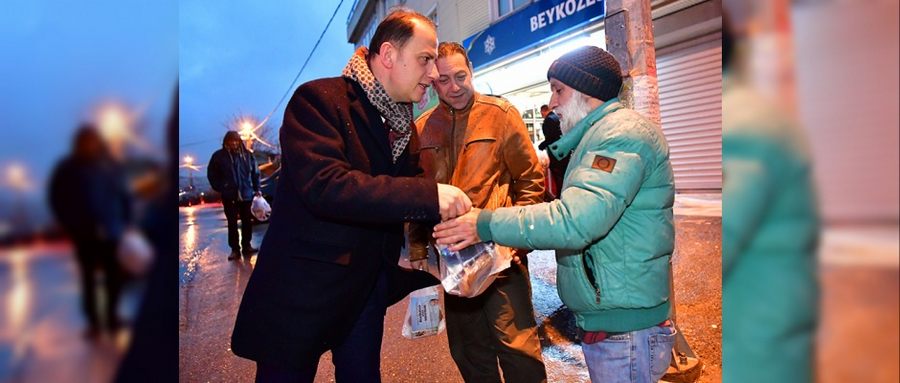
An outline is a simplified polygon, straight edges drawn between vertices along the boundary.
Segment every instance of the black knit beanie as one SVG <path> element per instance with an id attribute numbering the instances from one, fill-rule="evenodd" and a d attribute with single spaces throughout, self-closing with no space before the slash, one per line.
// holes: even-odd
<path id="1" fill-rule="evenodd" d="M 563 55 L 551 64 L 547 74 L 548 79 L 554 78 L 582 93 L 604 101 L 617 97 L 622 85 L 622 77 L 620 65 L 612 55 L 599 47 L 591 46 L 584 46 Z"/>

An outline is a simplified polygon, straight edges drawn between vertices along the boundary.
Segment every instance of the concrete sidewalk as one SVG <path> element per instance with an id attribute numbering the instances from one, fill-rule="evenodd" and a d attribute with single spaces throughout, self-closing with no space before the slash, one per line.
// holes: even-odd
<path id="1" fill-rule="evenodd" d="M 722 214 L 722 193 L 676 193 L 673 209 L 676 216 L 715 217 L 721 218 Z"/>

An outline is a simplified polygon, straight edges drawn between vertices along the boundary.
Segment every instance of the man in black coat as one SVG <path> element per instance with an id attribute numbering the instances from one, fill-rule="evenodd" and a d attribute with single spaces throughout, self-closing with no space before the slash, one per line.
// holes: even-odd
<path id="1" fill-rule="evenodd" d="M 435 26 L 427 17 L 402 9 L 389 14 L 377 28 L 368 51 L 363 47 L 355 53 L 340 77 L 315 80 L 300 86 L 288 104 L 279 137 L 283 152 L 282 170 L 269 227 L 239 309 L 232 338 L 232 349 L 236 355 L 257 361 L 257 382 L 313 382 L 320 355 L 331 350 L 337 382 L 380 382 L 380 352 L 385 309 L 415 289 L 439 283 L 429 273 L 402 269 L 397 265 L 403 240 L 404 221 L 435 221 L 459 215 L 471 209 L 471 201 L 460 189 L 419 177 L 417 142 L 410 103 L 420 100 L 437 73 L 434 62 L 437 45 Z"/>
<path id="2" fill-rule="evenodd" d="M 252 219 L 251 206 L 254 196 L 260 195 L 260 175 L 256 160 L 243 143 L 238 132 L 234 131 L 227 131 L 223 139 L 223 147 L 212 154 L 207 170 L 207 176 L 211 187 L 221 194 L 223 207 L 227 222 L 228 232 L 228 242 L 232 252 L 227 259 L 232 260 L 238 258 L 243 254 L 247 259 L 258 250 L 251 246 L 252 232 Z M 239 241 L 237 226 L 238 216 L 241 221 L 241 232 Z"/>

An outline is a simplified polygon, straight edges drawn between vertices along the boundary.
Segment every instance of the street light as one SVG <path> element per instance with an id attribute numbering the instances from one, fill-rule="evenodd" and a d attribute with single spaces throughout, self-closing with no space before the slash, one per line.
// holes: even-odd
<path id="1" fill-rule="evenodd" d="M 256 134 L 256 131 L 264 125 L 264 122 L 258 124 L 250 118 L 243 118 L 238 123 L 239 133 L 246 146 L 250 149 L 254 140 L 260 142 L 260 143 L 269 147 L 274 147 L 265 141 Z"/>
<path id="2" fill-rule="evenodd" d="M 6 180 L 8 185 L 13 189 L 22 192 L 28 191 L 32 186 L 32 184 L 28 178 L 26 169 L 23 165 L 16 163 L 7 166 L 6 173 Z"/>
<path id="3" fill-rule="evenodd" d="M 134 114 L 128 111 L 125 107 L 118 103 L 112 102 L 101 105 L 97 111 L 95 117 L 99 131 L 109 145 L 110 149 L 116 157 L 121 158 L 126 143 L 131 142 L 140 143 L 133 133 L 133 125 L 135 118 Z"/>
<path id="4" fill-rule="evenodd" d="M 194 191 L 193 176 L 193 171 L 199 171 L 200 165 L 194 165 L 194 158 L 189 155 L 185 155 L 182 160 L 183 163 L 178 167 L 187 168 L 189 173 L 189 189 Z"/>

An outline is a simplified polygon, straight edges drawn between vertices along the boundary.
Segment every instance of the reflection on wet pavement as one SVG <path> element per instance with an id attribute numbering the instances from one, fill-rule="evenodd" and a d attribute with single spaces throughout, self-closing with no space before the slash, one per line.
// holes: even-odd
<path id="1" fill-rule="evenodd" d="M 80 296 L 77 268 L 68 245 L 54 244 L 0 250 L 0 343 L 0 382 L 20 383 L 41 382 L 73 382 L 104 383 L 110 381 L 118 362 L 127 346 L 129 337 L 128 331 L 123 331 L 114 336 L 105 336 L 95 342 L 87 342 L 82 334 L 86 325 L 79 306 Z M 120 313 L 128 319 L 135 310 L 140 293 L 133 286 L 123 294 Z"/>

